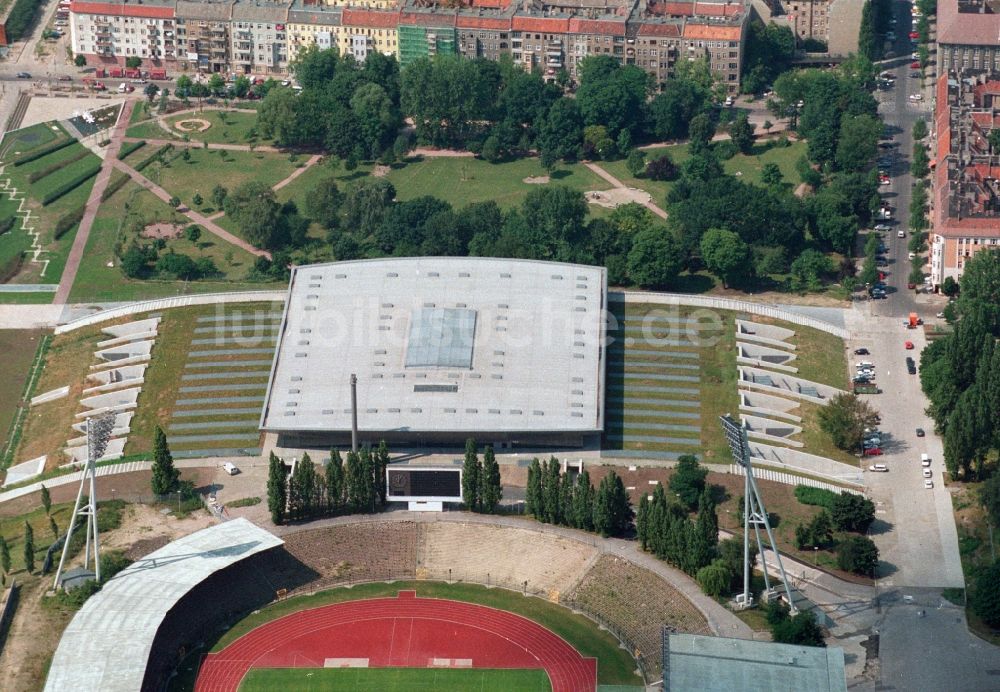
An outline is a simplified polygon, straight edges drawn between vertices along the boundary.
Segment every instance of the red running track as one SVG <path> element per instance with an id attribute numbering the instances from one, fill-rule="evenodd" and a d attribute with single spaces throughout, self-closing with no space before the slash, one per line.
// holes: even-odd
<path id="1" fill-rule="evenodd" d="M 553 692 L 593 692 L 596 687 L 596 659 L 585 659 L 558 635 L 528 619 L 509 612 L 458 601 L 416 597 L 413 591 L 402 591 L 397 598 L 369 599 L 335 604 L 292 614 L 258 627 L 215 654 L 206 656 L 196 683 L 196 692 L 235 692 L 249 669 L 256 667 L 323 667 L 326 658 L 368 658 L 370 667 L 430 667 L 433 659 L 471 659 L 473 668 L 544 668 L 551 682 Z"/>

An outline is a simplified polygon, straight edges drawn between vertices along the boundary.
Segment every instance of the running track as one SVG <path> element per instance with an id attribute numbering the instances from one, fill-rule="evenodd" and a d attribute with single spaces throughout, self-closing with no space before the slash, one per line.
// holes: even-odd
<path id="1" fill-rule="evenodd" d="M 593 692 L 596 687 L 596 659 L 585 659 L 561 637 L 532 621 L 508 612 L 464 602 L 416 597 L 415 592 L 402 591 L 397 598 L 368 599 L 335 604 L 292 614 L 258 627 L 215 654 L 207 655 L 196 682 L 196 692 L 234 692 L 252 667 L 322 667 L 326 658 L 368 658 L 370 667 L 428 667 L 433 658 L 471 659 L 473 668 L 541 668 L 547 672 L 554 692 Z"/>

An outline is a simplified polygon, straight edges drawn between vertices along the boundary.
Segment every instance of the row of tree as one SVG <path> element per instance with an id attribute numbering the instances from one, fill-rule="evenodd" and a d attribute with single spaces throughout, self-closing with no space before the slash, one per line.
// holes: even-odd
<path id="1" fill-rule="evenodd" d="M 375 450 L 366 445 L 357 452 L 347 452 L 346 465 L 338 450 L 332 449 L 330 461 L 318 470 L 308 453 L 304 453 L 290 473 L 284 462 L 272 452 L 269 458 L 269 469 L 267 485 L 268 508 L 273 522 L 279 524 L 347 513 L 373 513 L 385 506 L 387 500 L 386 471 L 389 461 L 389 449 L 383 440 Z"/>
<path id="2" fill-rule="evenodd" d="M 502 497 L 502 486 L 499 465 L 496 459 L 492 446 L 486 446 L 483 455 L 483 460 L 479 459 L 478 451 L 475 440 L 470 438 L 466 443 L 465 454 L 463 466 L 462 491 L 465 507 L 471 511 L 475 512 L 492 514 L 496 511 Z"/>
<path id="3" fill-rule="evenodd" d="M 596 492 L 591 482 L 589 474 L 585 469 L 576 474 L 562 472 L 560 462 L 552 456 L 546 464 L 534 458 L 529 466 L 526 493 L 526 510 L 538 520 L 546 523 L 559 524 L 608 536 L 624 536 L 631 531 L 634 515 L 627 492 L 620 477 L 613 470 L 603 477 Z"/>

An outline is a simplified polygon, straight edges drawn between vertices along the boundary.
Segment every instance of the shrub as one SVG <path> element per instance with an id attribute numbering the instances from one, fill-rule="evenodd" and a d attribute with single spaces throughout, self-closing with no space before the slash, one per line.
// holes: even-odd
<path id="1" fill-rule="evenodd" d="M 829 509 L 833 506 L 833 502 L 837 499 L 838 495 L 830 490 L 802 485 L 796 485 L 794 492 L 795 496 L 798 501 L 803 504 L 818 506 Z"/>
<path id="2" fill-rule="evenodd" d="M 130 177 L 126 174 L 118 172 L 117 177 L 108 184 L 100 197 L 102 202 L 108 200 L 130 180 Z"/>
<path id="3" fill-rule="evenodd" d="M 49 154 L 60 150 L 73 144 L 76 140 L 69 138 L 65 138 L 25 153 L 15 159 L 12 164 L 17 167 L 41 158 Z"/>
<path id="4" fill-rule="evenodd" d="M 76 176 L 46 194 L 42 199 L 43 206 L 50 204 L 75 189 L 95 175 L 101 170 L 101 163 L 95 163 L 83 170 Z"/>
<path id="5" fill-rule="evenodd" d="M 671 180 L 677 176 L 678 172 L 677 168 L 667 154 L 665 154 L 651 160 L 647 163 L 645 173 L 646 177 L 652 180 L 660 181 Z"/>
<path id="6" fill-rule="evenodd" d="M 865 533 L 875 518 L 875 506 L 873 502 L 863 496 L 844 491 L 836 497 L 830 507 L 831 517 L 837 530 Z"/>
<path id="7" fill-rule="evenodd" d="M 54 239 L 58 240 L 62 237 L 81 221 L 86 208 L 82 205 L 60 217 L 56 224 L 54 234 Z"/>
<path id="8" fill-rule="evenodd" d="M 10 41 L 16 40 L 26 35 L 33 24 L 39 10 L 44 5 L 34 0 L 16 0 L 9 14 L 5 24 L 6 30 L 7 40 Z"/>
<path id="9" fill-rule="evenodd" d="M 9 259 L 4 265 L 0 266 L 0 284 L 5 283 L 17 275 L 24 262 L 24 257 L 23 253 L 18 253 Z"/>
<path id="10" fill-rule="evenodd" d="M 843 570 L 863 575 L 872 575 L 878 563 L 879 551 L 872 540 L 864 536 L 849 536 L 839 543 L 837 551 L 837 564 Z"/>
<path id="11" fill-rule="evenodd" d="M 16 221 L 16 216 L 10 216 L 0 221 L 0 236 L 1 236 L 10 231 L 13 227 Z"/>
<path id="12" fill-rule="evenodd" d="M 258 504 L 262 501 L 260 497 L 246 497 L 229 502 L 224 505 L 228 508 L 236 508 L 240 507 L 253 506 Z"/>
<path id="13" fill-rule="evenodd" d="M 117 157 L 119 160 L 123 160 L 128 156 L 147 144 L 143 139 L 139 141 L 135 142 L 124 143 L 120 149 Z"/>
<path id="14" fill-rule="evenodd" d="M 28 183 L 34 183 L 51 174 L 87 156 L 90 152 L 84 148 L 80 151 L 68 158 L 54 163 L 42 169 L 32 172 L 28 177 Z"/>
<path id="15" fill-rule="evenodd" d="M 163 155 L 173 148 L 173 144 L 165 144 L 158 149 L 158 150 L 142 161 L 137 164 L 133 167 L 137 172 L 140 171 L 157 160 L 161 160 Z"/>

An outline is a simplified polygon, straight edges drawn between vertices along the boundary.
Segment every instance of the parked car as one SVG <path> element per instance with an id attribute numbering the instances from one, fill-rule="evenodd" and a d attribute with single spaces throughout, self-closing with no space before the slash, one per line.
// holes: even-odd
<path id="1" fill-rule="evenodd" d="M 925 431 L 921 428 L 917 427 L 915 431 L 917 437 L 924 437 L 925 435 Z"/>
<path id="2" fill-rule="evenodd" d="M 911 31 L 909 34 L 909 38 L 914 39 L 918 39 L 920 34 L 916 31 Z"/>
<path id="3" fill-rule="evenodd" d="M 912 341 L 905 341 L 904 344 L 904 348 L 907 350 L 912 350 L 914 349 L 914 345 Z"/>
<path id="4" fill-rule="evenodd" d="M 63 82 L 68 82 L 72 81 L 72 77 L 69 75 L 62 75 L 58 77 L 58 81 Z"/>
<path id="5" fill-rule="evenodd" d="M 931 463 L 930 456 L 926 453 L 921 453 L 921 465 L 924 467 L 929 467 Z"/>
<path id="6" fill-rule="evenodd" d="M 31 74 L 27 72 L 18 72 L 16 73 L 16 77 L 20 79 L 29 79 L 31 78 Z"/>
<path id="7" fill-rule="evenodd" d="M 854 355 L 869 355 L 870 351 L 866 348 L 858 348 L 853 351 Z"/>
<path id="8" fill-rule="evenodd" d="M 929 479 L 925 479 L 924 482 L 924 488 L 927 489 L 933 489 L 934 485 L 933 480 Z"/>
<path id="9" fill-rule="evenodd" d="M 869 471 L 874 472 L 888 472 L 888 469 L 886 465 L 881 463 L 877 463 L 869 466 Z"/>
<path id="10" fill-rule="evenodd" d="M 910 68 L 913 69 L 919 69 L 921 64 L 917 61 L 915 61 L 910 64 Z"/>
<path id="11" fill-rule="evenodd" d="M 922 473 L 923 477 L 928 479 L 932 477 L 932 473 L 931 469 L 927 468 L 923 468 Z"/>
<path id="12" fill-rule="evenodd" d="M 867 448 L 863 450 L 863 456 L 879 456 L 883 455 L 883 450 L 879 447 L 873 447 L 871 448 Z"/>
<path id="13" fill-rule="evenodd" d="M 861 375 L 857 375 L 852 378 L 852 384 L 871 384 L 871 379 L 867 376 Z"/>

